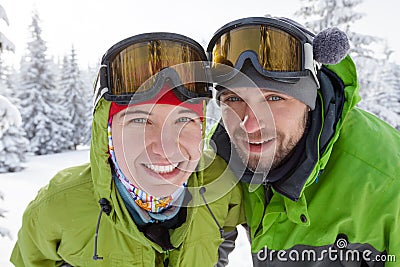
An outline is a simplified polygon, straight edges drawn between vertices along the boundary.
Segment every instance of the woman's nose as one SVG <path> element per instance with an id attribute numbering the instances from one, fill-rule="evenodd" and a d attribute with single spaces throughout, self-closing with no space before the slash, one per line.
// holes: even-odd
<path id="1" fill-rule="evenodd" d="M 148 147 L 150 148 L 152 153 L 156 154 L 166 159 L 170 158 L 179 152 L 178 139 L 179 137 L 175 130 L 165 126 L 158 130 L 152 129 L 152 133 L 149 133 L 146 138 L 149 143 Z"/>

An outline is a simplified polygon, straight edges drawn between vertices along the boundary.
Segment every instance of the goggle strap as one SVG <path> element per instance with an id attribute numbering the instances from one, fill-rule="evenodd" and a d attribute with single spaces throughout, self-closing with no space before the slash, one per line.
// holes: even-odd
<path id="1" fill-rule="evenodd" d="M 107 84 L 108 77 L 107 70 L 107 65 L 101 65 L 99 70 L 100 82 L 100 88 L 103 88 L 108 87 Z"/>
<path id="2" fill-rule="evenodd" d="M 311 44 L 309 43 L 305 43 L 304 46 L 304 67 L 306 70 L 310 70 L 316 83 L 318 88 L 320 88 L 320 85 L 316 75 L 317 74 L 317 70 L 315 62 L 313 59 L 313 48 Z"/>
<path id="3" fill-rule="evenodd" d="M 94 87 L 93 102 L 93 114 L 97 104 L 103 95 L 108 91 L 107 84 L 107 79 L 106 77 L 107 69 L 106 65 L 101 65 L 96 79 Z"/>
<path id="4" fill-rule="evenodd" d="M 94 111 L 99 101 L 103 96 L 103 95 L 107 93 L 108 89 L 109 88 L 104 88 L 100 90 L 99 93 L 100 94 L 97 94 L 93 100 L 93 113 L 94 115 Z"/>

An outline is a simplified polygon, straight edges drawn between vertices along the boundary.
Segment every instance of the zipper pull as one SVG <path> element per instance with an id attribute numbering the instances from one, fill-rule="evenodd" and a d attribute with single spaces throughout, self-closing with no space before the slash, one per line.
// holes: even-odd
<path id="1" fill-rule="evenodd" d="M 271 199 L 272 199 L 273 193 L 271 184 L 267 181 L 264 181 L 263 184 L 264 188 L 265 200 L 266 205 L 268 205 L 269 204 Z"/>
<path id="2" fill-rule="evenodd" d="M 169 250 L 168 250 L 166 251 L 165 251 L 164 255 L 164 259 L 163 263 L 164 267 L 168 267 L 169 265 Z"/>

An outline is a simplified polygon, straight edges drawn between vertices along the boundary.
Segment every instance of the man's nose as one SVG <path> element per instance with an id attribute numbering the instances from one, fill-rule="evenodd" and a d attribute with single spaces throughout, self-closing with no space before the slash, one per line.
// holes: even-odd
<path id="1" fill-rule="evenodd" d="M 248 105 L 247 104 L 241 124 L 239 125 L 248 133 L 252 133 L 257 132 L 264 127 L 265 127 L 264 122 L 263 116 L 266 116 L 266 114 L 262 114 L 262 112 L 256 112 L 253 108 Z"/>

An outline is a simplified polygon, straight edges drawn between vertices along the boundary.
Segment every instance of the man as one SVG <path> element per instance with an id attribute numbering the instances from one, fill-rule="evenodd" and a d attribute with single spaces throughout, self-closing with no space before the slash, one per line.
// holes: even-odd
<path id="1" fill-rule="evenodd" d="M 228 162 L 230 167 L 241 180 L 244 192 L 246 218 L 250 233 L 254 266 L 396 266 L 394 260 L 400 260 L 400 133 L 374 116 L 355 107 L 359 99 L 357 78 L 354 64 L 349 56 L 345 57 L 348 50 L 347 37 L 336 28 L 325 30 L 315 36 L 297 23 L 283 18 L 245 18 L 227 24 L 216 32 L 207 49 L 212 63 L 217 92 L 216 96 L 222 111 L 222 121 L 212 132 L 212 143 L 216 152 Z"/>

